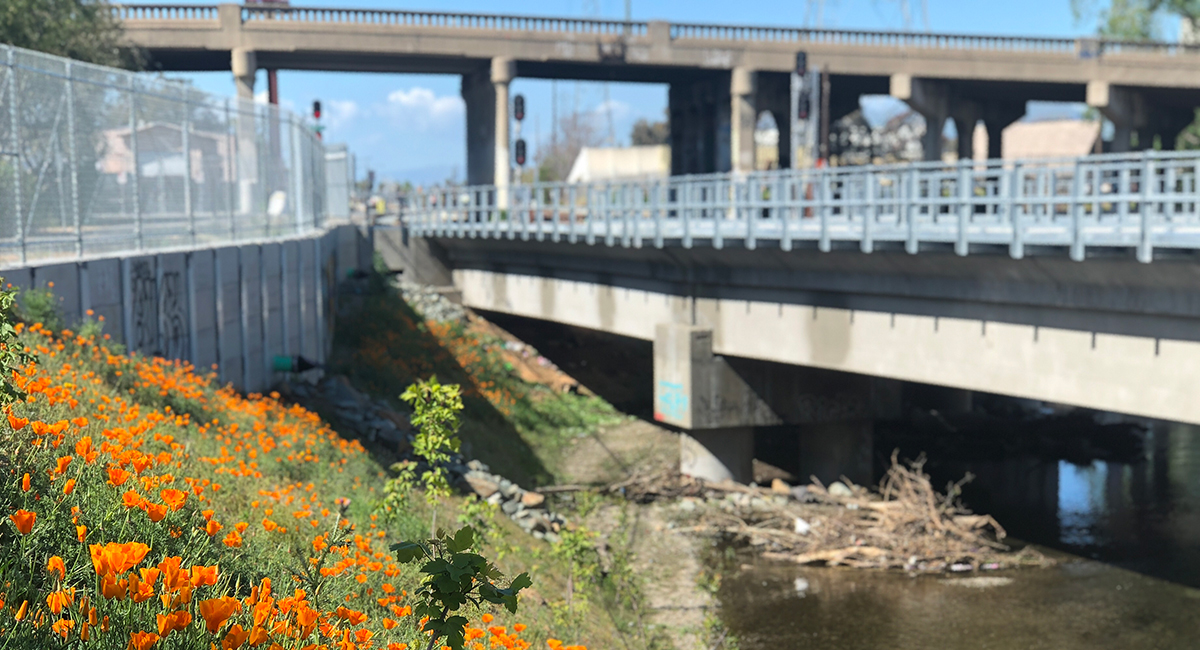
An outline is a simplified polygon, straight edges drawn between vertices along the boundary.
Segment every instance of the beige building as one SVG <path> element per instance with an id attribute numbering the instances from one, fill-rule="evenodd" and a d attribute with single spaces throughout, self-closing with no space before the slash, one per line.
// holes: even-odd
<path id="1" fill-rule="evenodd" d="M 670 147 L 666 145 L 597 148 L 587 147 L 581 149 L 567 177 L 567 183 L 639 178 L 664 178 L 670 175 Z"/>
<path id="2" fill-rule="evenodd" d="M 1028 122 L 1018 121 L 1003 129 L 1002 159 L 1070 158 L 1101 152 L 1101 125 L 1100 121 L 1060 119 Z M 982 124 L 977 124 L 973 135 L 976 159 L 982 159 L 988 150 L 987 132 Z"/>

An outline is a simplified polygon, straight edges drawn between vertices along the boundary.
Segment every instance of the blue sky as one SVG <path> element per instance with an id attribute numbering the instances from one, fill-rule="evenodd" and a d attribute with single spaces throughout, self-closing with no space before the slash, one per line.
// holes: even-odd
<path id="1" fill-rule="evenodd" d="M 456 173 L 461 180 L 465 164 L 464 109 L 457 76 L 283 71 L 279 73 L 281 104 L 306 113 L 314 98 L 323 101 L 327 142 L 347 142 L 357 155 L 359 170 L 374 169 L 380 178 L 434 182 Z M 633 19 L 661 19 L 677 21 L 797 26 L 818 24 L 832 28 L 905 29 L 899 0 L 825 0 L 819 17 L 815 0 L 631 0 Z M 526 95 L 527 113 L 523 134 L 533 150 L 539 140 L 549 140 L 552 88 L 557 89 L 559 114 L 572 110 L 593 112 L 603 135 L 607 136 L 610 115 L 615 143 L 626 143 L 633 123 L 639 118 L 662 119 L 666 103 L 665 85 L 602 83 L 516 79 L 511 91 Z M 1068 0 L 926 0 L 928 30 L 939 32 L 1026 35 L 1075 36 L 1093 31 L 1090 25 L 1075 25 Z M 330 6 L 622 18 L 625 0 L 462 0 L 408 3 L 397 0 L 291 0 L 295 6 Z M 226 73 L 172 74 L 192 79 L 203 90 L 223 95 L 234 94 L 232 77 Z M 867 100 L 868 115 L 882 116 L 895 107 L 888 100 Z M 915 13 L 910 22 L 911 29 L 923 30 L 927 24 L 920 10 L 923 0 L 907 0 Z M 1063 112 L 1066 107 L 1032 106 L 1035 116 Z M 265 73 L 261 72 L 256 88 L 265 96 Z M 1162 33 L 1175 34 L 1176 24 L 1163 24 Z"/>

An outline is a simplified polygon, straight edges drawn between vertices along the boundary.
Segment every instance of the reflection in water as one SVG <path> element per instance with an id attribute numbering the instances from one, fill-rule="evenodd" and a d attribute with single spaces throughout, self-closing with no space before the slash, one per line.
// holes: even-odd
<path id="1" fill-rule="evenodd" d="M 976 511 L 994 514 L 1014 538 L 1070 552 L 1055 568 L 982 575 L 1012 578 L 1012 583 L 968 586 L 950 576 L 910 577 L 901 573 L 798 567 L 756 560 L 725 577 L 721 588 L 722 618 L 740 640 L 742 650 L 765 648 L 863 649 L 972 648 L 1122 649 L 1131 648 L 1200 649 L 1200 454 L 1200 426 L 1161 423 L 1144 431 L 1140 453 L 1094 460 L 1076 449 L 1024 447 L 1006 451 L 996 438 L 960 426 L 953 442 L 911 435 L 879 436 L 876 449 L 898 447 L 906 458 L 929 453 L 927 469 L 940 485 L 971 472 L 977 477 L 964 492 L 964 501 Z"/>
<path id="2" fill-rule="evenodd" d="M 910 577 L 902 573 L 800 567 L 755 561 L 724 580 L 719 594 L 723 618 L 743 650 L 788 649 L 839 650 L 996 649 L 1096 650 L 1142 648 L 1194 650 L 1200 637 L 1200 591 L 1168 583 L 1092 561 L 1073 559 L 1052 569 L 988 574 L 983 578 L 948 576 Z"/>

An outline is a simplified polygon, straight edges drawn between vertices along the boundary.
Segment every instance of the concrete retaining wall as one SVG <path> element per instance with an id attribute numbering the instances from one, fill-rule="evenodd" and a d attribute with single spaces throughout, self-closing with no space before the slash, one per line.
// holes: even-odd
<path id="1" fill-rule="evenodd" d="M 302 355 L 317 363 L 325 360 L 332 337 L 332 322 L 337 283 L 356 268 L 370 268 L 372 247 L 365 232 L 345 224 L 315 236 L 234 247 L 208 248 L 0 270 L 5 283 L 22 288 L 48 288 L 59 298 L 59 308 L 67 327 L 75 327 L 86 318 L 103 318 L 104 332 L 133 351 L 191 362 L 201 372 L 216 370 L 219 380 L 247 392 L 265 392 L 280 376 L 271 369 L 274 355 Z"/>

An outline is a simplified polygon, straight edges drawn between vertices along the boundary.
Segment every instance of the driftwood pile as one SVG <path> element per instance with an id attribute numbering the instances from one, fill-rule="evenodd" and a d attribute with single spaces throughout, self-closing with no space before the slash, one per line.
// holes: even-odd
<path id="1" fill-rule="evenodd" d="M 949 485 L 945 493 L 935 490 L 923 468 L 923 459 L 902 464 L 893 453 L 891 466 L 877 491 L 844 480 L 827 488 L 816 480 L 810 485 L 793 489 L 777 483 L 773 489 L 749 487 L 729 483 L 713 484 L 675 475 L 635 478 L 607 488 L 639 501 L 681 497 L 689 503 L 695 525 L 686 530 L 728 536 L 754 546 L 763 556 L 806 564 L 818 563 L 864 568 L 894 568 L 917 572 L 970 571 L 1049 565 L 1051 561 L 1031 547 L 1016 552 L 1003 542 L 1007 532 L 990 516 L 971 513 L 958 500 L 961 486 L 971 478 Z"/>

